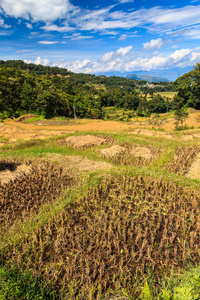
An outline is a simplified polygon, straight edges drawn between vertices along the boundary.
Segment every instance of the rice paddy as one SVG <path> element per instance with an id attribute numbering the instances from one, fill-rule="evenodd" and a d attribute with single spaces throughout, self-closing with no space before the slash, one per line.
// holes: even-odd
<path id="1" fill-rule="evenodd" d="M 49 289 L 49 294 L 40 299 L 83 299 L 87 300 L 104 299 L 173 299 L 173 287 L 168 287 L 167 291 L 171 298 L 164 298 L 165 283 L 175 277 L 181 280 L 179 274 L 186 271 L 189 265 L 195 266 L 200 264 L 199 244 L 200 240 L 200 186 L 198 165 L 200 149 L 197 134 L 193 140 L 182 139 L 180 135 L 170 133 L 173 139 L 158 135 L 132 134 L 128 131 L 118 133 L 104 132 L 96 134 L 92 131 L 79 134 L 73 133 L 63 136 L 47 138 L 44 143 L 32 141 L 27 149 L 24 142 L 2 148 L 0 155 L 0 267 L 15 271 L 19 278 L 23 271 Z M 28 299 L 15 296 L 13 289 L 5 291 L 5 280 L 0 285 L 0 299 L 3 294 L 10 296 L 1 299 Z"/>

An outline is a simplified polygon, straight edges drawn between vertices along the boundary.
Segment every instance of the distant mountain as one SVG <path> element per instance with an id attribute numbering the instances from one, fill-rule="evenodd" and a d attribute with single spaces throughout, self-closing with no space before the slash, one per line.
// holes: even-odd
<path id="1" fill-rule="evenodd" d="M 124 77 L 128 79 L 144 80 L 148 82 L 169 82 L 169 80 L 164 78 L 154 76 L 144 75 L 129 74 Z"/>
<path id="2" fill-rule="evenodd" d="M 187 73 L 192 70 L 192 65 L 191 67 L 179 68 L 158 69 L 156 69 L 149 71 L 145 70 L 141 70 L 129 72 L 108 72 L 103 74 L 107 76 L 107 77 L 114 76 L 124 77 L 127 78 L 126 76 L 129 75 L 133 75 L 133 74 L 138 76 L 145 75 L 149 76 L 158 77 L 166 80 L 166 79 L 172 82 L 176 80 L 179 76 L 181 76 L 186 73 Z M 97 73 L 96 73 L 95 75 L 101 75 Z M 128 78 L 130 78 L 129 76 Z"/>

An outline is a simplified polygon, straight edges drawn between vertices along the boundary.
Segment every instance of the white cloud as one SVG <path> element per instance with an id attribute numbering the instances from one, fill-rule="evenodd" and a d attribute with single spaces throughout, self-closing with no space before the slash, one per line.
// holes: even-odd
<path id="1" fill-rule="evenodd" d="M 192 50 L 190 49 L 180 49 L 182 50 L 177 50 L 172 54 L 169 56 L 172 57 L 174 60 L 174 62 L 180 61 L 182 59 L 192 52 Z"/>
<path id="2" fill-rule="evenodd" d="M 170 34 L 174 31 L 192 25 L 199 24 L 200 5 L 192 5 L 179 8 L 172 8 L 168 9 L 158 6 L 147 9 L 134 10 L 130 12 L 121 11 L 117 11 L 111 12 L 111 6 L 105 9 L 101 9 L 92 11 L 87 10 L 81 11 L 81 13 L 74 18 L 70 19 L 72 23 L 76 25 L 76 27 L 82 30 L 94 30 L 101 31 L 99 30 L 120 29 L 128 29 L 136 27 L 142 27 L 148 24 L 148 30 L 153 32 L 162 33 L 166 33 Z"/>
<path id="3" fill-rule="evenodd" d="M 41 27 L 41 29 L 44 29 L 46 31 L 55 31 L 59 32 L 63 33 L 61 32 L 66 32 L 73 31 L 75 28 L 67 26 L 59 26 L 52 24 L 46 24 L 46 25 Z"/>
<path id="4" fill-rule="evenodd" d="M 66 61 L 60 61 L 53 64 L 56 66 L 66 68 L 74 72 L 93 73 L 103 73 L 115 71 L 124 72 L 131 72 L 141 70 L 148 70 L 159 69 L 177 67 L 181 67 L 181 68 L 194 65 L 200 58 L 200 46 L 199 48 L 189 49 L 183 49 L 177 50 L 170 55 L 165 55 L 154 53 L 154 57 L 141 57 L 137 56 L 135 59 L 130 52 L 127 56 L 117 55 L 117 50 L 116 52 L 112 51 L 104 54 L 99 61 L 84 60 L 72 61 L 64 62 Z"/>
<path id="5" fill-rule="evenodd" d="M 41 64 L 41 65 L 45 66 L 50 65 L 50 61 L 47 59 L 41 59 L 40 57 L 36 57 L 38 58 L 34 61 L 30 60 L 26 60 L 25 58 L 24 62 L 27 63 L 33 63 L 37 65 Z"/>
<path id="6" fill-rule="evenodd" d="M 40 41 L 37 43 L 51 45 L 51 44 L 55 44 L 58 42 L 56 41 Z"/>
<path id="7" fill-rule="evenodd" d="M 116 53 L 113 51 L 105 53 L 100 59 L 99 61 L 104 63 L 109 62 L 111 63 L 112 62 L 117 60 L 118 61 L 120 57 L 125 57 L 123 58 L 127 57 L 127 55 L 131 52 L 132 48 L 132 46 L 127 46 L 129 47 L 119 48 L 116 52 Z"/>
<path id="8" fill-rule="evenodd" d="M 148 9 L 143 8 L 138 10 L 132 10 L 126 11 L 120 10 L 116 10 L 117 4 L 102 8 L 97 8 L 93 10 L 86 9 L 82 9 L 71 4 L 69 0 L 42 0 L 38 1 L 34 0 L 0 0 L 0 6 L 7 15 L 17 18 L 22 18 L 33 21 L 45 21 L 46 25 L 40 28 L 46 31 L 69 32 L 75 30 L 97 31 L 105 34 L 110 31 L 118 29 L 129 29 L 137 27 L 144 28 L 145 25 L 148 25 L 148 31 L 161 34 L 172 34 L 177 31 L 178 36 L 178 31 L 189 28 L 189 26 L 193 26 L 192 30 L 188 31 L 187 36 L 190 38 L 199 38 L 199 31 L 195 33 L 195 26 L 198 26 L 200 13 L 200 5 L 189 5 L 178 8 L 167 8 L 159 6 L 152 7 Z M 123 3 L 132 2 L 132 0 L 118 0 L 118 4 Z M 118 40 L 125 40 L 126 37 L 124 32 Z M 52 23 L 57 20 L 61 20 L 60 25 Z"/>
<path id="9" fill-rule="evenodd" d="M 126 34 L 122 34 L 118 40 L 121 41 L 122 40 L 126 40 L 127 36 Z"/>
<path id="10" fill-rule="evenodd" d="M 8 25 L 4 23 L 4 18 L 3 20 L 0 16 L 0 27 L 4 28 L 5 29 L 11 28 L 11 25 Z M 0 10 L 0 12 L 1 12 L 1 11 Z"/>
<path id="11" fill-rule="evenodd" d="M 64 38 L 68 38 L 72 40 L 77 40 L 90 39 L 94 37 L 92 36 L 84 36 L 79 33 L 74 33 L 73 35 L 69 36 L 64 36 Z"/>
<path id="12" fill-rule="evenodd" d="M 67 12 L 75 8 L 70 4 L 69 0 L 38 0 L 40 1 L 32 0 L 1 0 L 1 4 L 0 2 L 1 7 L 7 15 L 12 16 L 10 17 L 29 19 L 30 17 L 34 20 L 53 21 L 60 18 L 65 16 Z"/>
<path id="13" fill-rule="evenodd" d="M 119 2 L 123 4 L 124 3 L 134 2 L 134 0 L 119 0 Z"/>
<path id="14" fill-rule="evenodd" d="M 108 52 L 103 55 L 100 60 L 105 63 L 106 62 L 110 61 L 115 55 L 115 52 L 113 51 L 109 52 Z"/>
<path id="15" fill-rule="evenodd" d="M 25 23 L 27 28 L 30 29 L 32 29 L 33 28 L 32 24 L 28 23 Z"/>
<path id="16" fill-rule="evenodd" d="M 143 49 L 147 50 L 148 52 L 155 49 L 160 49 L 162 47 L 163 43 L 162 39 L 160 38 L 156 39 L 153 39 L 149 42 L 143 43 Z"/>
<path id="17" fill-rule="evenodd" d="M 122 56 L 123 57 L 127 55 L 131 52 L 132 48 L 132 46 L 128 46 L 128 47 L 118 49 L 116 52 L 117 57 L 118 56 Z"/>

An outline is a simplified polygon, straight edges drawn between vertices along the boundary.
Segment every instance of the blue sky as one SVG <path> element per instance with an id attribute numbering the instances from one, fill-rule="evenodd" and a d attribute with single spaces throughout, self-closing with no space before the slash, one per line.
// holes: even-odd
<path id="1" fill-rule="evenodd" d="M 191 69 L 194 64 L 200 61 L 200 0 L 174 2 L 170 0 L 151 1 L 141 0 L 109 0 L 105 1 L 61 0 L 0 0 L 0 59 L 6 60 L 11 59 L 20 59 L 26 62 L 32 62 L 39 64 L 63 67 L 75 72 L 98 74 L 117 74 L 136 73 L 140 71 L 160 74 L 173 72 L 184 73 L 185 69 Z"/>

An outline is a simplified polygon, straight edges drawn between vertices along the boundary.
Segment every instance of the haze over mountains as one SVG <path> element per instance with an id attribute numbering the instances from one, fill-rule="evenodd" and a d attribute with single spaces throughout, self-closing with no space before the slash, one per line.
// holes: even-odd
<path id="1" fill-rule="evenodd" d="M 129 78 L 140 80 L 146 80 L 150 82 L 153 81 L 174 81 L 180 76 L 192 70 L 192 67 L 184 67 L 186 68 L 182 68 L 176 69 L 178 68 L 162 69 L 158 69 L 149 71 L 143 70 L 131 72 L 109 72 L 98 74 L 98 73 L 95 75 L 103 75 L 103 74 L 109 77 L 110 76 L 118 76 L 127 78 L 131 79 Z M 145 76 L 154 77 L 154 80 L 150 80 L 152 79 Z M 146 78 L 141 78 L 144 76 Z"/>

